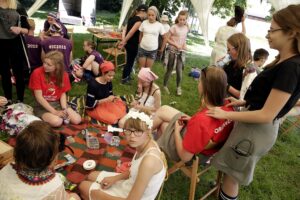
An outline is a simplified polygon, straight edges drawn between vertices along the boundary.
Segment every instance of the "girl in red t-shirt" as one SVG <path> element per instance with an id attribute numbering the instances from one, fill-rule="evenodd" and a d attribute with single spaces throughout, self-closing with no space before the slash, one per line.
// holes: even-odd
<path id="1" fill-rule="evenodd" d="M 50 124 L 50 126 L 57 127 L 61 126 L 63 122 L 67 123 L 70 122 L 73 124 L 78 124 L 82 121 L 80 115 L 70 108 L 67 107 L 67 101 L 66 92 L 70 90 L 71 87 L 68 75 L 64 70 L 63 54 L 58 51 L 51 51 L 45 55 L 44 62 L 43 66 L 38 68 L 34 70 L 30 78 L 29 87 L 33 92 L 36 102 L 34 109 L 34 114 Z"/>
<path id="2" fill-rule="evenodd" d="M 172 160 L 179 161 L 179 160 L 188 161 L 196 154 L 200 153 L 207 156 L 211 156 L 213 154 L 223 145 L 230 133 L 233 127 L 233 122 L 230 120 L 223 120 L 215 119 L 206 115 L 206 111 L 211 107 L 218 106 L 227 111 L 232 111 L 233 107 L 226 107 L 225 99 L 226 95 L 227 78 L 223 69 L 215 67 L 207 67 L 202 70 L 201 77 L 198 86 L 198 91 L 201 97 L 201 105 L 198 112 L 191 117 L 169 106 L 162 106 L 155 114 L 153 128 L 153 130 L 159 128 L 162 134 L 158 140 L 160 146 Z M 185 136 L 182 138 L 181 134 Z"/>

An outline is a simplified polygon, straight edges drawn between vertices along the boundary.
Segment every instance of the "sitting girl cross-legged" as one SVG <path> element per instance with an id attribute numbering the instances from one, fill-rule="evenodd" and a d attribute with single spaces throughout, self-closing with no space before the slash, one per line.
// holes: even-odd
<path id="1" fill-rule="evenodd" d="M 65 118 L 65 122 L 69 120 L 73 124 L 78 124 L 82 121 L 80 115 L 73 110 L 67 106 L 67 99 L 66 92 L 70 90 L 71 87 L 68 74 L 64 70 L 64 65 L 63 54 L 58 51 L 50 51 L 45 55 L 44 62 L 43 66 L 36 69 L 32 73 L 30 78 L 29 87 L 33 92 L 36 101 L 34 108 L 34 114 L 38 117 L 47 122 L 53 127 L 58 127 L 62 125 Z"/>
<path id="2" fill-rule="evenodd" d="M 149 115 L 142 112 L 130 111 L 126 116 L 126 120 L 124 126 L 124 133 L 130 146 L 136 148 L 136 152 L 132 160 L 130 170 L 122 173 L 106 172 L 107 171 L 93 172 L 88 176 L 88 180 L 81 183 L 79 189 L 81 193 L 81 197 L 86 200 L 87 199 L 91 200 L 94 199 L 108 200 L 112 199 L 117 200 L 127 199 L 144 200 L 154 200 L 164 180 L 166 173 L 166 162 L 163 154 L 156 143 L 151 137 L 152 120 Z"/>
<path id="3" fill-rule="evenodd" d="M 201 104 L 199 111 L 191 117 L 190 117 L 171 107 L 167 106 L 163 106 L 155 112 L 153 130 L 159 129 L 162 133 L 157 142 L 171 160 L 177 161 L 181 160 L 188 161 L 192 158 L 194 154 L 200 153 L 208 157 L 215 153 L 226 140 L 231 131 L 234 123 L 230 120 L 217 120 L 205 114 L 209 107 L 218 106 L 225 110 L 232 111 L 232 107 L 226 107 L 226 100 L 225 102 L 227 80 L 225 72 L 221 68 L 213 67 L 209 67 L 202 69 L 201 78 L 198 85 L 198 91 L 201 97 L 202 97 Z"/>

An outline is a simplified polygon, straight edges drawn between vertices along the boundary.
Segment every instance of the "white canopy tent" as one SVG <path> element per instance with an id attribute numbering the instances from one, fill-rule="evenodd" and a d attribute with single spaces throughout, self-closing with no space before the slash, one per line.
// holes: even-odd
<path id="1" fill-rule="evenodd" d="M 36 0 L 35 2 L 30 8 L 27 12 L 28 16 L 30 17 L 45 3 L 46 3 L 47 0 Z"/>

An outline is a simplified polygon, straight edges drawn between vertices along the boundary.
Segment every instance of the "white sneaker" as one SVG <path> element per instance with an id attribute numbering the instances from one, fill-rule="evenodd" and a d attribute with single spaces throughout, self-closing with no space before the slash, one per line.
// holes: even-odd
<path id="1" fill-rule="evenodd" d="M 170 92 L 167 86 L 164 86 L 163 88 L 165 92 L 166 92 L 169 96 Z"/>
<path id="2" fill-rule="evenodd" d="M 177 95 L 180 96 L 182 95 L 182 91 L 181 87 L 178 87 L 177 90 Z"/>

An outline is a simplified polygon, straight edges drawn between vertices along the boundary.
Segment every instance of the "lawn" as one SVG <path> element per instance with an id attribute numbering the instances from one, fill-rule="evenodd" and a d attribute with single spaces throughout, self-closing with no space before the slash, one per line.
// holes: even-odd
<path id="1" fill-rule="evenodd" d="M 257 166 L 253 183 L 249 186 L 241 188 L 239 199 L 246 200 L 262 200 L 266 199 L 279 200 L 283 199 L 296 200 L 300 199 L 300 148 L 300 129 L 295 129 L 284 135 L 280 134 L 276 143 L 268 155 L 262 158 Z M 197 111 L 199 103 L 199 99 L 197 89 L 197 81 L 187 76 L 192 67 L 201 67 L 208 64 L 209 58 L 193 54 L 193 52 L 188 52 L 184 72 L 182 89 L 184 94 L 180 97 L 175 95 L 176 90 L 175 83 L 175 74 L 170 80 L 170 86 L 171 96 L 162 92 L 162 104 L 169 104 L 186 113 L 191 115 Z M 189 180 L 179 172 L 173 173 L 165 183 L 161 200 L 182 200 L 187 199 L 189 188 Z M 113 81 L 114 89 L 114 93 L 119 95 L 132 94 L 136 91 L 136 74 L 132 85 L 121 85 L 120 83 L 122 68 L 118 68 L 115 79 Z M 91 34 L 82 34 L 74 33 L 74 58 L 79 57 L 83 55 L 82 44 L 84 39 L 91 39 Z M 201 179 L 201 184 L 198 185 L 197 190 L 196 197 L 200 197 L 204 190 L 214 183 L 212 177 L 215 173 L 211 173 Z M 157 82 L 162 88 L 164 69 L 161 63 L 156 62 L 153 67 L 153 71 L 160 76 Z M 80 95 L 85 93 L 85 84 L 73 84 L 72 91 L 68 94 L 73 95 Z M 203 41 L 198 37 L 189 36 L 189 44 L 194 45 Z M 25 98 L 25 103 L 32 104 L 33 100 L 30 92 L 27 88 Z M 116 20 L 106 20 L 106 22 L 113 22 Z M 3 91 L 0 89 L 0 95 L 3 95 Z M 208 199 L 214 199 L 212 196 Z M 101 13 L 96 15 L 101 16 Z"/>

